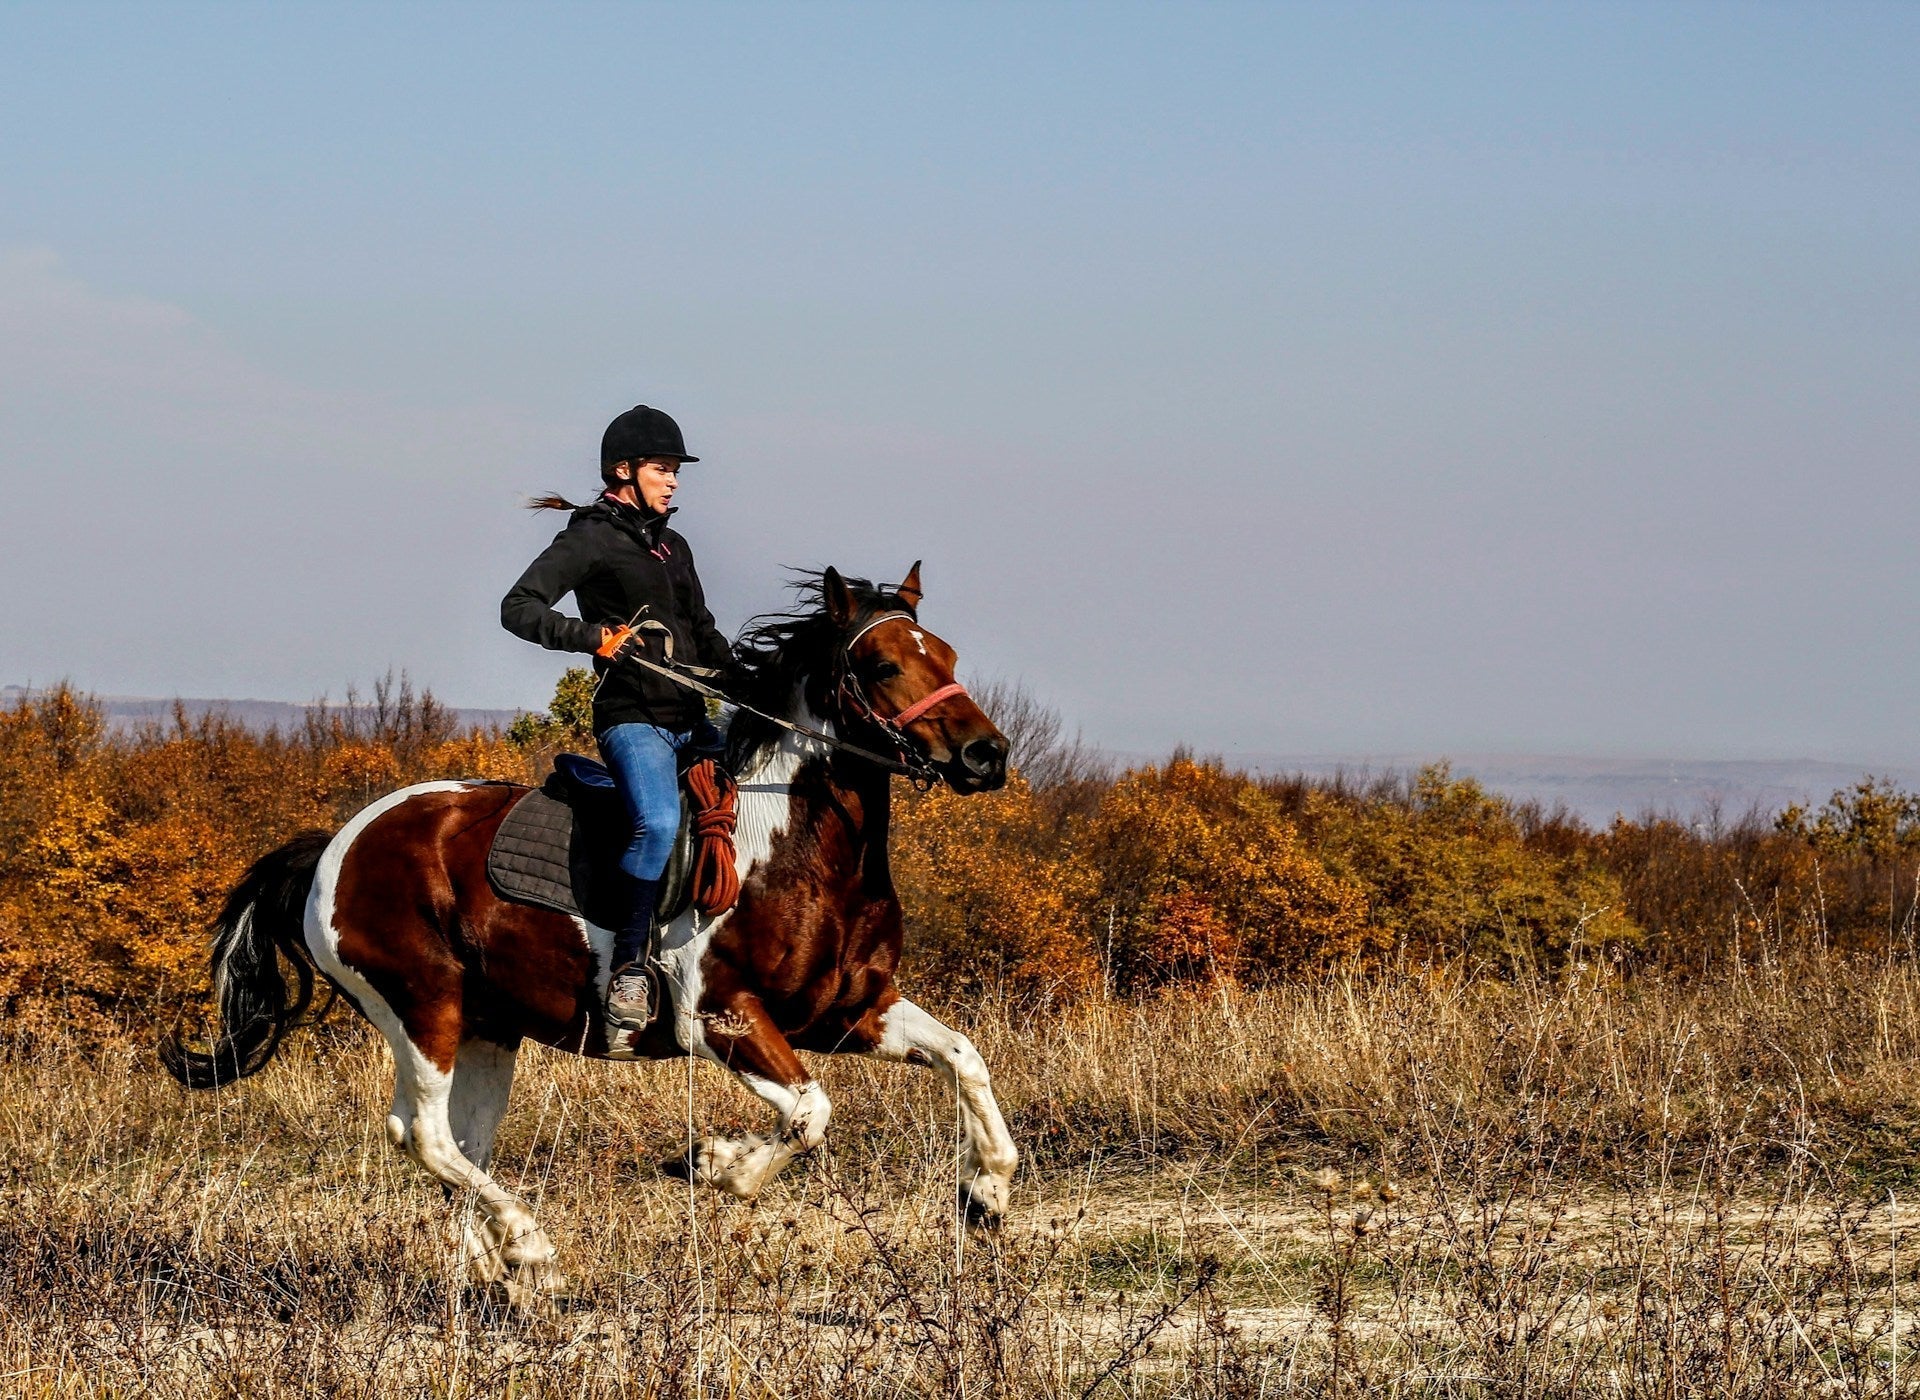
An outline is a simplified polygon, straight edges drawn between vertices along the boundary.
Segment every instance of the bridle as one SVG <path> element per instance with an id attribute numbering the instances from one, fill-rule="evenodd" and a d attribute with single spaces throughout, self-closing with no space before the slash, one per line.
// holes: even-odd
<path id="1" fill-rule="evenodd" d="M 852 666 L 852 649 L 869 632 L 889 621 L 918 622 L 913 613 L 889 610 L 866 621 L 839 647 L 834 694 L 843 714 L 849 714 L 879 731 L 897 751 L 900 765 L 923 791 L 939 778 L 933 763 L 907 740 L 903 729 L 948 699 L 969 694 L 958 680 L 942 685 L 891 717 L 879 714 Z M 923 770 L 928 777 L 924 787 L 917 770 Z"/>
<path id="2" fill-rule="evenodd" d="M 918 621 L 911 613 L 891 610 L 867 620 L 837 649 L 833 696 L 843 713 L 878 730 L 895 750 L 895 757 L 884 756 L 840 738 L 736 701 L 696 676 L 718 676 L 720 672 L 673 661 L 671 633 L 660 622 L 637 615 L 628 625 L 662 637 L 666 658 L 664 665 L 632 649 L 620 651 L 616 659 L 636 664 L 704 697 L 714 699 L 778 727 L 862 759 L 890 773 L 905 777 L 918 791 L 927 792 L 942 779 L 938 767 L 906 738 L 903 729 L 946 700 L 969 692 L 957 681 L 941 686 L 892 717 L 879 714 L 851 667 L 852 648 L 871 630 L 889 620 Z"/>

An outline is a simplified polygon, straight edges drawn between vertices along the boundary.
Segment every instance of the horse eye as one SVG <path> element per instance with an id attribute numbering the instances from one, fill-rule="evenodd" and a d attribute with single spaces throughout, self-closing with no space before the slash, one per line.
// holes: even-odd
<path id="1" fill-rule="evenodd" d="M 873 677 L 876 681 L 884 681 L 901 675 L 901 667 L 889 661 L 881 661 L 874 666 Z"/>

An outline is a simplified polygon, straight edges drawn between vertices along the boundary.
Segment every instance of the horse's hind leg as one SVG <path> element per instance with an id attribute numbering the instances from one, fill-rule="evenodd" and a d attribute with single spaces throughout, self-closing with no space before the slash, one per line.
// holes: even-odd
<path id="1" fill-rule="evenodd" d="M 878 1019 L 878 1034 L 871 1049 L 881 1058 L 937 1067 L 947 1075 L 955 1090 L 961 1123 L 961 1194 L 968 1217 L 981 1224 L 996 1224 L 1008 1207 L 1011 1177 L 1018 1164 L 1018 1153 L 992 1091 L 990 1075 L 982 1057 L 969 1039 L 948 1027 L 914 1003 L 903 999 L 890 1006 Z"/>
<path id="2" fill-rule="evenodd" d="M 525 1202 L 501 1186 L 462 1149 L 470 1149 L 484 1161 L 490 1157 L 493 1134 L 506 1106 L 516 1052 L 488 1041 L 459 1038 L 460 1013 L 430 1016 L 430 1003 L 447 1010 L 447 997 L 420 996 L 415 1006 L 421 1041 L 354 967 L 330 956 L 321 965 L 348 989 L 361 1010 L 389 1041 L 395 1064 L 395 1086 L 387 1127 L 392 1142 L 451 1191 L 471 1194 L 486 1220 L 479 1230 L 465 1232 L 475 1272 L 483 1281 L 504 1283 L 517 1304 L 531 1305 L 540 1291 L 557 1285 L 552 1245 Z"/>
<path id="3" fill-rule="evenodd" d="M 460 1149 L 470 1161 L 484 1170 L 491 1166 L 495 1134 L 507 1108 L 517 1061 L 518 1048 L 478 1037 L 465 1040 L 457 1053 L 448 1108 L 449 1126 Z"/>
<path id="4" fill-rule="evenodd" d="M 444 865 L 430 869 L 424 856 L 438 850 L 443 812 L 432 803 L 418 810 L 407 807 L 419 795 L 460 793 L 458 783 L 409 788 L 377 802 L 353 818 L 326 849 L 306 909 L 305 942 L 316 964 L 385 1037 L 394 1055 L 396 1081 L 388 1129 L 393 1142 L 450 1190 L 473 1195 L 499 1247 L 489 1250 L 518 1301 L 551 1281 L 554 1250 L 526 1203 L 494 1181 L 462 1148 L 461 1135 L 484 1160 L 505 1097 L 510 1059 L 503 1050 L 478 1049 L 462 1057 L 469 1036 L 461 960 L 442 922 L 459 914 L 445 907 L 448 889 L 459 884 Z M 455 1070 L 463 1058 L 478 1070 L 460 1096 L 461 1132 L 454 1129 Z M 379 838 L 364 857 L 359 843 L 371 832 Z"/>
<path id="5" fill-rule="evenodd" d="M 407 1036 L 395 1046 L 396 1070 L 406 1078 L 405 1091 L 412 1115 L 404 1137 L 404 1150 L 429 1173 L 456 1192 L 470 1193 L 485 1216 L 486 1257 L 477 1262 L 477 1272 L 504 1281 L 517 1302 L 531 1301 L 531 1293 L 552 1285 L 554 1250 L 528 1206 L 465 1155 L 453 1129 L 450 1112 L 456 1075 L 454 1069 L 444 1069 Z"/>
<path id="6" fill-rule="evenodd" d="M 495 1134 L 508 1105 L 517 1056 L 517 1046 L 509 1047 L 488 1039 L 470 1038 L 462 1043 L 456 1057 L 448 1105 L 448 1125 L 458 1150 L 483 1172 L 491 1165 Z M 487 1215 L 477 1230 L 470 1222 L 462 1226 L 466 1247 L 476 1278 L 483 1282 L 504 1282 L 508 1271 L 504 1259 L 508 1239 L 497 1218 Z"/>
<path id="7" fill-rule="evenodd" d="M 800 1153 L 810 1151 L 823 1142 L 832 1108 L 827 1096 L 803 1065 L 756 998 L 743 992 L 730 999 L 724 1010 L 701 1017 L 702 1053 L 730 1069 L 747 1088 L 777 1111 L 779 1122 L 775 1134 L 748 1134 L 735 1138 L 708 1137 L 693 1145 L 687 1164 L 694 1178 L 744 1200 L 754 1200 L 768 1181 Z"/>

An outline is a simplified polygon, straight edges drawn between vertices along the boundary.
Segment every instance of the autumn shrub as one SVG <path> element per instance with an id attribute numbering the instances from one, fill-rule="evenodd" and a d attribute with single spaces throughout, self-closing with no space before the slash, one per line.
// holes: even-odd
<path id="1" fill-rule="evenodd" d="M 218 713 L 191 718 L 178 708 L 171 720 L 110 736 L 98 706 L 64 686 L 0 709 L 0 1009 L 23 1027 L 107 1023 L 115 1007 L 191 1003 L 204 996 L 208 929 L 227 893 L 253 861 L 303 828 L 335 828 L 368 801 L 405 783 L 449 776 L 527 780 L 532 771 L 526 753 L 494 732 L 459 728 L 431 696 L 415 696 L 405 682 L 377 684 L 371 703 L 317 708 L 297 732 L 255 732 Z"/>
<path id="2" fill-rule="evenodd" d="M 1331 871 L 1306 845 L 1278 805 L 1253 780 L 1214 764 L 1178 758 L 1164 766 L 1130 770 L 1110 787 L 1089 817 L 1075 824 L 1070 841 L 1098 874 L 1097 909 L 1106 915 L 1115 981 L 1122 989 L 1207 980 L 1265 980 L 1343 961 L 1364 961 L 1385 948 L 1377 927 L 1369 920 L 1366 894 L 1359 882 Z"/>
<path id="3" fill-rule="evenodd" d="M 962 797 L 939 789 L 905 804 L 896 830 L 894 868 L 913 933 L 911 954 L 916 974 L 963 986 L 1000 986 L 1057 997 L 1103 984 L 1127 993 L 1180 982 L 1265 980 L 1343 961 L 1363 960 L 1386 945 L 1368 921 L 1365 895 L 1357 884 L 1330 874 L 1254 782 L 1220 767 L 1181 759 L 1164 766 L 1135 769 L 1108 784 L 1090 810 L 1057 824 L 1045 801 L 1019 776 L 1001 794 Z"/>
<path id="4" fill-rule="evenodd" d="M 1748 958 L 1765 945 L 1788 951 L 1844 951 L 1912 957 L 1916 954 L 1916 914 L 1920 901 L 1920 798 L 1868 776 L 1817 807 L 1796 804 L 1771 817 L 1755 810 L 1728 822 L 1715 812 L 1691 825 L 1668 816 L 1618 822 L 1594 838 L 1600 861 L 1620 879 L 1631 908 L 1650 934 L 1645 955 L 1673 967 L 1711 968 L 1715 963 Z"/>
<path id="5" fill-rule="evenodd" d="M 1023 996 L 1050 999 L 1083 992 L 1099 978 L 1099 964 L 1089 918 L 1099 881 L 1098 872 L 1049 832 L 1046 812 L 1025 780 L 1016 776 L 1001 793 L 965 797 L 939 788 L 903 802 L 894 829 L 892 866 L 912 930 L 908 954 L 914 978 L 959 989 L 1004 988 Z"/>
<path id="6" fill-rule="evenodd" d="M 1480 964 L 1526 961 L 1554 967 L 1582 953 L 1636 944 L 1643 935 L 1617 879 L 1596 860 L 1588 839 L 1569 851 L 1562 844 L 1531 839 L 1513 806 L 1468 779 L 1455 778 L 1443 764 L 1425 768 L 1405 784 L 1391 784 L 1364 795 L 1313 787 L 1302 793 L 1302 819 L 1312 845 L 1330 869 L 1364 889 L 1375 936 L 1400 953 L 1426 961 L 1463 957 Z"/>
<path id="7" fill-rule="evenodd" d="M 597 684 L 592 670 L 573 666 L 560 677 L 547 712 L 528 712 L 519 717 L 508 727 L 505 738 L 514 746 L 526 752 L 573 750 L 590 752 L 593 746 L 592 705 Z"/>
<path id="8" fill-rule="evenodd" d="M 1598 830 L 1494 795 L 1441 767 L 1373 783 L 1251 777 L 1187 755 L 1117 773 L 1015 689 L 994 697 L 1014 736 L 1017 775 L 999 794 L 899 793 L 890 856 L 907 917 L 906 973 L 915 985 L 960 994 L 992 988 L 1024 1001 L 1057 1002 L 1097 990 L 1131 996 L 1181 984 L 1268 984 L 1318 973 L 1415 968 L 1551 976 L 1570 966 L 1674 974 L 1806 950 L 1914 957 L 1920 894 L 1920 798 L 1869 778 L 1815 808 L 1694 823 L 1652 816 Z M 206 931 L 226 892 L 254 859 L 305 827 L 336 828 L 367 802 L 410 781 L 459 777 L 538 782 L 558 749 L 589 749 L 590 673 L 563 678 L 549 714 L 528 716 L 505 732 L 467 728 L 401 679 L 337 706 L 317 705 L 294 730 L 257 732 L 216 713 L 110 733 L 98 706 L 64 687 L 0 707 L 0 1012 L 17 1024 L 109 1024 L 117 1007 L 188 1005 L 205 996 Z"/>

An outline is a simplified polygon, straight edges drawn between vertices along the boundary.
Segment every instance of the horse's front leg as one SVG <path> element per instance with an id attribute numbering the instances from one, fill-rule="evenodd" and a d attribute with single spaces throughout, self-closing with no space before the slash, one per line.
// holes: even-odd
<path id="1" fill-rule="evenodd" d="M 972 1042 L 915 1004 L 903 999 L 892 1004 L 878 1018 L 871 1052 L 882 1058 L 940 1068 L 953 1084 L 960 1109 L 961 1133 L 961 1198 L 969 1220 L 982 1225 L 996 1225 L 1008 1208 L 1011 1177 L 1018 1164 L 1018 1154 L 993 1093 L 988 1068 Z"/>
<path id="2" fill-rule="evenodd" d="M 699 1018 L 702 1040 L 701 1052 L 732 1071 L 745 1086 L 774 1109 L 779 1121 L 773 1135 L 749 1134 L 736 1138 L 706 1137 L 693 1146 L 687 1164 L 694 1178 L 749 1202 L 795 1155 L 815 1149 L 824 1139 L 832 1107 L 828 1097 L 804 1067 L 757 997 L 737 992 L 720 1010 L 703 1013 Z"/>

